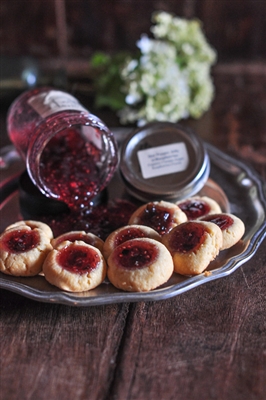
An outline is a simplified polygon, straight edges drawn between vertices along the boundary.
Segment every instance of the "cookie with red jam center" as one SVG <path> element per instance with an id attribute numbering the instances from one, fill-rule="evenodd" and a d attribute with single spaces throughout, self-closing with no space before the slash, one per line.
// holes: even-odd
<path id="1" fill-rule="evenodd" d="M 146 292 L 154 289 L 168 281 L 173 272 L 173 261 L 170 253 L 162 243 L 156 240 L 149 238 L 136 238 L 126 241 L 119 245 L 113 250 L 108 259 L 108 264 L 107 275 L 111 283 L 117 288 L 125 291 L 134 292 Z"/>
<path id="2" fill-rule="evenodd" d="M 245 226 L 242 220 L 238 217 L 232 214 L 228 213 L 218 213 L 216 214 L 209 215 L 201 219 L 204 221 L 211 222 L 215 224 L 221 229 L 223 237 L 223 244 L 221 250 L 227 249 L 231 247 L 237 243 L 241 239 L 244 234 L 245 230 Z"/>
<path id="3" fill-rule="evenodd" d="M 147 226 L 141 225 L 126 225 L 112 232 L 106 239 L 103 246 L 103 254 L 107 261 L 109 256 L 116 247 L 121 244 L 129 240 L 137 238 L 151 238 L 156 240 L 161 241 L 161 236 L 153 229 Z"/>
<path id="4" fill-rule="evenodd" d="M 22 221 L 18 221 L 8 226 L 5 230 L 11 229 L 14 228 L 18 228 L 25 225 L 29 227 L 34 230 L 35 228 L 40 229 L 46 234 L 46 236 L 52 240 L 54 236 L 53 235 L 52 228 L 51 230 L 50 226 L 45 223 L 40 221 L 30 220 L 20 220 Z"/>
<path id="5" fill-rule="evenodd" d="M 84 241 L 73 241 L 75 242 L 65 241 L 58 244 L 47 256 L 43 265 L 43 270 L 46 280 L 53 285 L 63 290 L 71 292 L 82 292 L 90 290 L 96 287 L 102 283 L 106 276 L 106 263 L 100 249 L 85 243 Z"/>
<path id="6" fill-rule="evenodd" d="M 7 227 L 0 236 L 0 271 L 8 275 L 21 276 L 33 276 L 41 273 L 43 263 L 47 255 L 52 250 L 51 239 L 53 236 L 52 232 L 48 225 L 34 221 L 20 221 Z"/>
<path id="7" fill-rule="evenodd" d="M 173 258 L 175 272 L 184 275 L 196 275 L 202 273 L 208 266 L 212 260 L 216 258 L 222 246 L 222 233 L 220 228 L 216 225 L 210 222 L 194 221 L 188 221 L 173 228 L 170 232 L 163 236 L 162 243 L 167 247 Z"/>
<path id="8" fill-rule="evenodd" d="M 173 227 L 187 220 L 187 218 L 185 214 L 176 204 L 164 201 L 157 202 L 150 202 L 143 205 L 138 208 L 131 216 L 129 221 L 129 225 L 134 224 L 140 225 L 144 225 L 150 227 L 162 236 L 166 233 L 170 231 Z"/>

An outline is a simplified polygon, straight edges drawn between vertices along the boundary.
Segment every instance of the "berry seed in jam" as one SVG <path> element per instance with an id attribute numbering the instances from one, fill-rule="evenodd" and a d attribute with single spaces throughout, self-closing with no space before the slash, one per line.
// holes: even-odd
<path id="1" fill-rule="evenodd" d="M 115 256 L 117 261 L 117 265 L 129 269 L 139 269 L 147 267 L 155 261 L 158 256 L 158 248 L 154 244 L 148 243 L 144 241 L 142 242 L 137 239 L 131 241 L 126 242 L 115 249 Z"/>
<path id="2" fill-rule="evenodd" d="M 229 228 L 233 225 L 234 221 L 233 218 L 226 214 L 214 214 L 209 216 L 208 216 L 203 219 L 204 221 L 211 222 L 215 224 L 222 230 L 228 229 Z"/>
<path id="3" fill-rule="evenodd" d="M 171 232 L 171 236 L 169 240 L 169 245 L 172 252 L 178 252 L 185 253 L 197 250 L 203 242 L 206 234 L 206 229 L 199 223 L 193 222 L 189 222 L 176 226 Z"/>
<path id="4" fill-rule="evenodd" d="M 38 245 L 40 241 L 40 238 L 38 232 L 31 230 L 19 229 L 21 230 L 13 230 L 9 232 L 6 233 L 4 237 L 4 245 L 8 252 L 17 253 L 21 253 L 30 251 Z"/>
<path id="5" fill-rule="evenodd" d="M 172 223 L 173 217 L 173 213 L 168 209 L 164 207 L 157 205 L 159 204 L 148 203 L 141 217 L 141 224 L 151 227 L 161 235 L 162 235 L 169 231 L 170 228 Z"/>
<path id="6" fill-rule="evenodd" d="M 178 204 L 179 208 L 187 215 L 188 220 L 191 220 L 199 218 L 209 213 L 210 211 L 210 207 L 205 201 L 199 200 L 188 200 Z"/>
<path id="7" fill-rule="evenodd" d="M 90 272 L 95 269 L 96 269 L 100 261 L 100 258 L 98 254 L 94 249 L 83 246 L 77 245 L 72 245 L 65 247 L 58 252 L 57 257 L 57 261 L 60 266 L 65 269 L 69 271 L 81 275 Z"/>

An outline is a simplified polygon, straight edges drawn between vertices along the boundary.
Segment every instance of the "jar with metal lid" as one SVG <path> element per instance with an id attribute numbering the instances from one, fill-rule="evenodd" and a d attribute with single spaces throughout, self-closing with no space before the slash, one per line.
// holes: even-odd
<path id="1" fill-rule="evenodd" d="M 126 139 L 123 144 L 121 151 L 120 172 L 123 180 L 129 193 L 136 198 L 144 202 L 160 200 L 171 201 L 176 201 L 193 195 L 200 191 L 208 179 L 210 171 L 210 162 L 209 157 L 200 138 L 190 129 L 179 124 L 168 122 L 154 122 L 146 125 L 132 132 Z"/>
<path id="2" fill-rule="evenodd" d="M 90 113 L 86 108 L 82 106 L 76 98 L 65 92 L 52 88 L 42 87 L 25 92 L 13 102 L 8 112 L 7 125 L 9 136 L 18 151 L 25 160 L 28 173 L 32 181 L 41 192 L 49 198 L 56 199 L 64 202 L 72 209 L 79 209 L 88 208 L 93 198 L 107 186 L 115 171 L 118 163 L 118 155 L 116 141 L 111 131 L 98 117 Z"/>

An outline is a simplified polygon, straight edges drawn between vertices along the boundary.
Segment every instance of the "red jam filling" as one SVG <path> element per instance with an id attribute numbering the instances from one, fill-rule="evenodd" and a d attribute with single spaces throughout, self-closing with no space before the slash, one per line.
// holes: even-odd
<path id="1" fill-rule="evenodd" d="M 171 252 L 176 252 L 185 253 L 195 251 L 199 248 L 204 241 L 205 236 L 206 232 L 205 228 L 199 223 L 189 222 L 191 223 L 186 223 L 178 226 L 171 232 L 171 236 L 169 244 L 170 246 Z"/>
<path id="2" fill-rule="evenodd" d="M 5 234 L 4 239 L 4 245 L 6 249 L 8 252 L 17 253 L 21 253 L 29 251 L 36 247 L 39 243 L 40 239 L 39 235 L 37 231 L 29 230 L 18 229 L 18 230 L 10 232 Z"/>
<path id="3" fill-rule="evenodd" d="M 164 207 L 151 203 L 146 206 L 146 207 L 142 215 L 141 216 L 141 224 L 148 226 L 152 228 L 157 231 L 160 235 L 162 235 L 169 231 L 172 225 L 173 219 L 173 213 L 168 209 Z"/>
<path id="4" fill-rule="evenodd" d="M 142 230 L 141 230 L 137 228 L 127 228 L 122 230 L 117 234 L 117 235 L 115 239 L 115 247 L 125 242 L 125 241 L 137 238 L 142 238 L 145 236 Z"/>
<path id="5" fill-rule="evenodd" d="M 116 249 L 116 253 L 115 257 L 118 265 L 124 268 L 131 269 L 140 269 L 148 266 L 155 261 L 158 256 L 158 247 L 150 243 L 144 242 L 138 242 L 133 240 L 132 242 L 126 242 L 117 248 Z"/>
<path id="6" fill-rule="evenodd" d="M 65 202 L 71 209 L 77 209 L 88 208 L 90 204 L 90 200 L 97 194 L 98 188 L 101 184 L 99 182 L 99 170 L 98 166 L 100 162 L 100 151 L 94 146 L 84 140 L 78 132 L 73 129 L 68 129 L 56 135 L 49 141 L 42 154 L 40 162 L 40 174 L 45 185 L 51 192 L 58 196 L 58 200 Z"/>
<path id="7" fill-rule="evenodd" d="M 219 214 L 215 214 L 204 218 L 204 221 L 211 222 L 215 224 L 222 230 L 228 229 L 229 227 L 233 225 L 234 221 L 229 215 Z"/>
<path id="8" fill-rule="evenodd" d="M 65 269 L 71 272 L 81 275 L 90 272 L 95 269 L 96 269 L 100 261 L 100 258 L 97 252 L 92 249 L 87 248 L 83 246 L 75 245 L 71 246 L 68 246 L 59 251 L 57 255 L 57 261 L 60 266 Z"/>
<path id="9" fill-rule="evenodd" d="M 206 202 L 197 200 L 188 200 L 178 204 L 178 205 L 181 210 L 185 213 L 189 221 L 190 220 L 191 220 L 199 218 L 209 213 L 210 211 L 210 207 Z"/>

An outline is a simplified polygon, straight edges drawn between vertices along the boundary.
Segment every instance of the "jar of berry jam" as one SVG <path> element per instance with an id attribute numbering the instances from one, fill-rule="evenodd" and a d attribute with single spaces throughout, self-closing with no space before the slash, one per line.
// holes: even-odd
<path id="1" fill-rule="evenodd" d="M 49 198 L 56 199 L 65 203 L 72 209 L 79 209 L 88 208 L 93 198 L 107 186 L 113 175 L 118 163 L 118 157 L 117 146 L 113 134 L 101 120 L 82 106 L 76 98 L 65 92 L 52 88 L 42 87 L 25 92 L 14 101 L 8 112 L 7 125 L 8 133 L 11 140 L 20 154 L 25 160 L 28 173 L 32 181 L 41 192 Z"/>
<path id="2" fill-rule="evenodd" d="M 129 193 L 133 196 L 144 202 L 157 200 L 174 201 L 182 199 L 193 195 L 197 193 L 202 189 L 209 177 L 210 169 L 210 162 L 209 157 L 203 143 L 194 131 L 177 123 L 165 122 L 152 122 L 131 132 L 124 142 L 121 150 L 120 171 L 122 179 Z"/>

